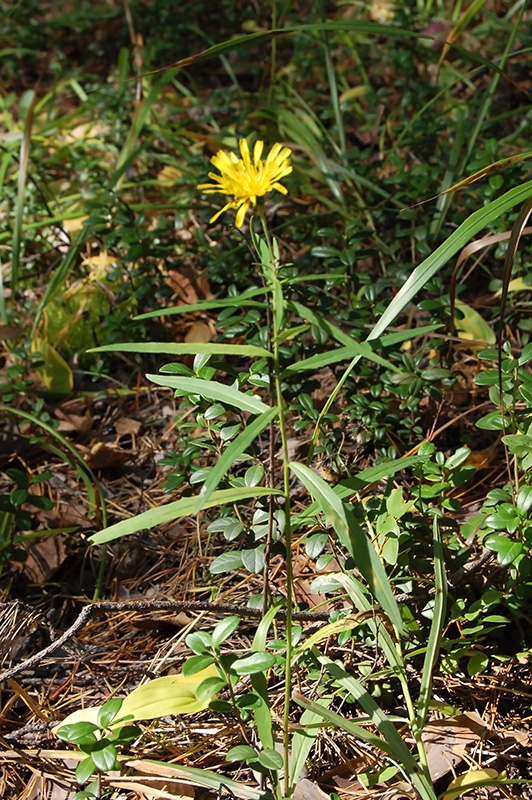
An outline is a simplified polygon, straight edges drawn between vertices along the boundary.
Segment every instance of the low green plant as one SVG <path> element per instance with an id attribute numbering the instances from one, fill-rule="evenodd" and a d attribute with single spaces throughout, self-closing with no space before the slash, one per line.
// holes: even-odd
<path id="1" fill-rule="evenodd" d="M 56 734 L 60 739 L 78 748 L 85 756 L 79 763 L 76 769 L 76 781 L 83 789 L 75 793 L 74 800 L 91 800 L 102 797 L 101 776 L 121 769 L 118 754 L 123 747 L 139 736 L 140 730 L 134 725 L 122 725 L 114 727 L 122 721 L 119 713 L 122 705 L 122 700 L 117 698 L 108 701 L 99 709 L 96 722 L 80 721 L 63 725 L 57 729 Z M 88 783 L 95 774 L 99 777 L 90 783 Z"/>

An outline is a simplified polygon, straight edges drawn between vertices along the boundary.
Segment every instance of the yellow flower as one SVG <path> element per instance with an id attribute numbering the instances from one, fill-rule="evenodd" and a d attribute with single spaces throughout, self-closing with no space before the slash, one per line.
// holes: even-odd
<path id="1" fill-rule="evenodd" d="M 264 145 L 264 141 L 256 140 L 252 162 L 247 142 L 244 138 L 238 143 L 242 158 L 238 158 L 234 153 L 227 153 L 220 150 L 210 161 L 222 174 L 208 173 L 209 177 L 217 183 L 197 185 L 206 193 L 220 193 L 234 196 L 233 200 L 229 202 L 211 218 L 210 223 L 214 222 L 224 211 L 230 208 L 237 209 L 235 224 L 237 228 L 243 225 L 246 212 L 250 205 L 255 206 L 258 198 L 273 190 L 287 194 L 287 189 L 278 182 L 293 171 L 289 162 L 291 150 L 278 143 L 274 144 L 264 162 L 261 158 Z"/>

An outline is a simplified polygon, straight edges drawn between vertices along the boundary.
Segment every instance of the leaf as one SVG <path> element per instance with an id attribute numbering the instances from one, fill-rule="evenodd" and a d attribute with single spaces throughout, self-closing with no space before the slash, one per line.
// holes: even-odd
<path id="1" fill-rule="evenodd" d="M 209 568 L 210 574 L 222 574 L 226 572 L 231 572 L 242 567 L 243 565 L 242 553 L 239 551 L 231 551 L 220 554 L 221 555 L 214 559 Z"/>
<path id="2" fill-rule="evenodd" d="M 473 340 L 482 341 L 493 345 L 496 341 L 495 333 L 479 313 L 468 305 L 461 301 L 457 300 L 455 306 L 461 313 L 455 317 L 454 321 L 459 337 L 465 340 Z"/>
<path id="3" fill-rule="evenodd" d="M 81 785 L 85 784 L 93 774 L 96 770 L 96 766 L 91 756 L 89 756 L 81 761 L 78 765 L 75 772 L 76 778 L 77 783 Z"/>
<path id="4" fill-rule="evenodd" d="M 37 368 L 36 371 L 42 381 L 50 391 L 60 393 L 71 393 L 74 383 L 73 374 L 68 364 L 55 348 L 50 345 L 47 341 L 36 336 L 31 343 L 30 350 L 33 353 L 37 352 L 41 354 L 43 365 Z"/>
<path id="5" fill-rule="evenodd" d="M 240 618 L 236 616 L 229 616 L 218 622 L 211 635 L 212 646 L 216 648 L 220 646 L 225 641 L 236 631 L 240 623 Z"/>
<path id="6" fill-rule="evenodd" d="M 196 394 L 207 399 L 222 402 L 236 407 L 243 411 L 247 411 L 253 414 L 265 413 L 272 410 L 256 396 L 245 394 L 237 389 L 214 381 L 209 381 L 196 378 L 190 378 L 178 376 L 169 376 L 149 374 L 145 376 L 155 384 L 171 388 L 183 394 Z"/>
<path id="7" fill-rule="evenodd" d="M 403 628 L 400 612 L 384 567 L 368 537 L 331 487 L 320 477 L 305 465 L 291 462 L 289 467 L 313 495 L 329 523 L 334 529 L 341 544 L 347 549 L 370 587 L 373 595 L 398 631 L 401 632 Z"/>
<path id="8" fill-rule="evenodd" d="M 149 510 L 133 517 L 114 524 L 89 537 L 89 541 L 93 544 L 101 544 L 144 529 L 149 529 L 173 521 L 182 517 L 192 515 L 197 504 L 197 496 L 183 497 L 177 501 Z M 217 491 L 203 506 L 207 507 L 235 503 L 246 499 L 274 494 L 283 494 L 278 490 L 265 487 L 237 487 Z"/>
<path id="9" fill-rule="evenodd" d="M 116 748 L 113 744 L 103 740 L 96 745 L 91 751 L 90 755 L 98 771 L 104 773 L 117 768 L 117 753 Z"/>
<path id="10" fill-rule="evenodd" d="M 146 774 L 166 778 L 179 779 L 189 784 L 205 787 L 221 794 L 223 789 L 238 797 L 247 800 L 271 800 L 271 794 L 233 780 L 224 774 L 217 774 L 208 770 L 190 767 L 183 765 L 178 765 L 139 759 L 131 759 L 124 764 L 129 768 L 139 770 Z"/>
<path id="11" fill-rule="evenodd" d="M 498 778 L 498 774 L 496 770 L 492 769 L 480 769 L 471 771 L 454 779 L 442 796 L 441 800 L 455 800 L 470 789 L 479 786 L 486 786 L 493 785 L 494 781 Z"/>
<path id="12" fill-rule="evenodd" d="M 253 297 L 263 295 L 269 290 L 265 288 L 258 288 L 244 292 L 235 297 L 202 301 L 192 304 L 187 304 L 166 308 L 138 315 L 133 319 L 138 320 L 192 312 L 195 311 L 204 311 L 227 307 L 236 309 L 243 306 L 247 308 L 251 307 L 258 308 L 266 308 L 268 304 L 249 299 Z"/>
<path id="13" fill-rule="evenodd" d="M 101 728 L 107 728 L 109 725 L 117 715 L 122 705 L 122 700 L 118 698 L 113 698 L 102 705 L 99 712 L 97 722 Z"/>
<path id="14" fill-rule="evenodd" d="M 241 761 L 245 761 L 257 758 L 257 751 L 252 747 L 248 745 L 238 745 L 231 748 L 226 754 L 225 760 L 228 762 Z"/>
<path id="15" fill-rule="evenodd" d="M 235 661 L 230 668 L 238 675 L 251 675 L 255 673 L 262 672 L 274 666 L 277 662 L 276 656 L 271 653 L 263 652 L 256 652 Z"/>
<path id="16" fill-rule="evenodd" d="M 113 728 L 127 722 L 122 721 L 127 717 L 127 721 L 148 720 L 173 714 L 189 714 L 201 711 L 208 707 L 208 700 L 198 702 L 195 692 L 197 688 L 207 677 L 220 677 L 214 664 L 205 669 L 187 677 L 181 673 L 176 675 L 170 675 L 154 679 L 140 686 L 127 695 L 123 700 L 119 719 L 110 726 Z M 69 715 L 66 719 L 58 728 L 84 721 L 90 722 L 97 719 L 102 707 L 98 706 L 76 711 Z"/>
<path id="17" fill-rule="evenodd" d="M 258 761 L 264 768 L 272 770 L 280 770 L 283 766 L 283 758 L 282 754 L 273 749 L 265 749 L 258 752 Z"/>
<path id="18" fill-rule="evenodd" d="M 247 570 L 253 574 L 259 574 L 263 572 L 265 562 L 264 547 L 258 546 L 253 548 L 241 551 L 242 563 Z"/>
<path id="19" fill-rule="evenodd" d="M 271 352 L 263 348 L 251 345 L 235 345 L 223 343 L 197 342 L 178 343 L 166 342 L 142 342 L 136 343 L 128 342 L 126 343 L 115 343 L 90 349 L 86 352 L 125 352 L 175 355 L 200 354 L 226 356 L 226 357 L 235 356 L 257 357 L 266 358 L 271 357 Z"/>

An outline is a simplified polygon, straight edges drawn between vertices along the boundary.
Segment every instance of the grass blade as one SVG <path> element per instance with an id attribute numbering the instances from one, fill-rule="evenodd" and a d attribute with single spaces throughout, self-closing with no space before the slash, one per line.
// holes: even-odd
<path id="1" fill-rule="evenodd" d="M 438 517 L 434 517 L 433 525 L 435 592 L 433 615 L 425 656 L 418 701 L 417 716 L 418 730 L 422 731 L 426 721 L 432 689 L 433 677 L 439 652 L 446 610 L 447 592 L 447 584 L 444 555 Z"/>

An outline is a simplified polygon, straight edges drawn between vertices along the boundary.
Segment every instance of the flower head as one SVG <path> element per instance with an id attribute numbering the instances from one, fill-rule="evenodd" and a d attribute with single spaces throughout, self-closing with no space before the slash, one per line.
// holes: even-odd
<path id="1" fill-rule="evenodd" d="M 209 177 L 217 183 L 197 185 L 206 193 L 220 193 L 233 196 L 233 199 L 211 218 L 210 223 L 214 222 L 224 211 L 230 208 L 237 209 L 235 224 L 240 228 L 243 224 L 246 212 L 250 205 L 255 206 L 258 198 L 273 190 L 287 194 L 287 189 L 278 182 L 293 171 L 289 162 L 291 150 L 278 143 L 274 144 L 264 162 L 261 158 L 265 142 L 258 139 L 254 146 L 252 161 L 247 141 L 243 138 L 239 143 L 241 158 L 233 153 L 227 153 L 220 150 L 210 161 L 222 174 L 208 173 Z"/>

